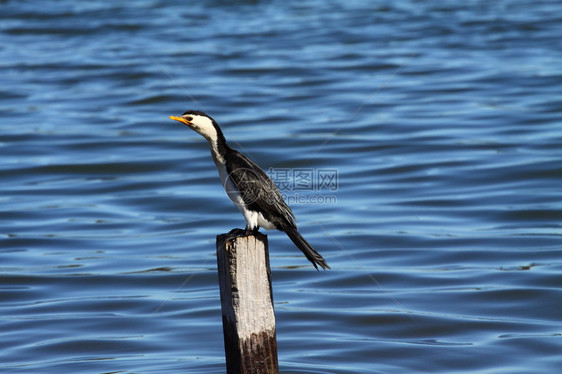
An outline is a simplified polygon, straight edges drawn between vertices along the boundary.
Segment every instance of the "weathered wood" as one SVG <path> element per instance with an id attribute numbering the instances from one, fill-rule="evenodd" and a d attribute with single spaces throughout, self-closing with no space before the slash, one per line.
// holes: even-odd
<path id="1" fill-rule="evenodd" d="M 267 236 L 258 232 L 248 235 L 242 230 L 236 229 L 228 233 L 217 236 L 217 256 L 222 312 L 227 371 L 228 374 L 265 373 L 279 373 L 278 365 L 276 335 Z"/>

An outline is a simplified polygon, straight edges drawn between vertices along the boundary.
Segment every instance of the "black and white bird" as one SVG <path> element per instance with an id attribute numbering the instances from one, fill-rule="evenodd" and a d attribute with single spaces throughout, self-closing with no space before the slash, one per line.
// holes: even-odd
<path id="1" fill-rule="evenodd" d="M 186 125 L 204 137 L 209 143 L 212 156 L 227 194 L 246 219 L 246 232 L 257 230 L 262 227 L 268 230 L 275 229 L 285 232 L 292 241 L 304 254 L 317 270 L 319 266 L 324 269 L 330 268 L 322 256 L 314 250 L 310 244 L 301 236 L 294 221 L 295 217 L 290 208 L 284 201 L 278 188 L 265 172 L 257 165 L 241 153 L 229 147 L 219 126 L 215 120 L 201 111 L 188 111 L 179 116 L 170 116 L 170 119 L 178 121 Z"/>

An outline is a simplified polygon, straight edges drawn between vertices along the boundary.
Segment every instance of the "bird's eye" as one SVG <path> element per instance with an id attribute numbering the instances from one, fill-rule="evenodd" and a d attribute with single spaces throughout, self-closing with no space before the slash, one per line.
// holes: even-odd
<path id="1" fill-rule="evenodd" d="M 186 120 L 190 122 L 193 120 L 193 117 L 186 117 Z"/>

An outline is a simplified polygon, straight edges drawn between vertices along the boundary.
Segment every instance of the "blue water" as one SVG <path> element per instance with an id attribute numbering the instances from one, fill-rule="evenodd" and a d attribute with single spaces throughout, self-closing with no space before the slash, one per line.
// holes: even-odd
<path id="1" fill-rule="evenodd" d="M 397 1 L 389 3 L 358 1 L 241 1 L 175 2 L 147 1 L 3 1 L 0 7 L 0 373 L 222 373 L 225 368 L 214 237 L 245 223 L 223 192 L 204 139 L 168 117 L 190 109 L 204 110 L 216 118 L 231 143 L 277 177 L 298 219 L 300 230 L 333 268 L 317 273 L 283 233 L 269 232 L 280 368 L 283 373 L 555 373 L 562 367 L 562 3 L 556 1 Z M 321 172 L 338 182 L 322 186 Z"/>

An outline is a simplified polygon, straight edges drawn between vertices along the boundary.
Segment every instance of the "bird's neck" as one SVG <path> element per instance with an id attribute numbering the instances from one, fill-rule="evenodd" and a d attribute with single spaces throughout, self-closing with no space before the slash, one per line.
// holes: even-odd
<path id="1" fill-rule="evenodd" d="M 217 129 L 216 133 L 211 136 L 207 137 L 206 138 L 209 144 L 213 159 L 216 164 L 224 164 L 226 161 L 226 155 L 228 148 L 225 138 L 220 129 Z"/>

